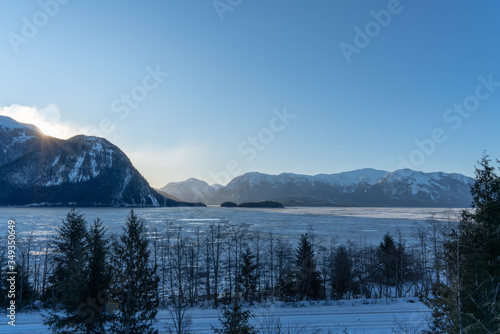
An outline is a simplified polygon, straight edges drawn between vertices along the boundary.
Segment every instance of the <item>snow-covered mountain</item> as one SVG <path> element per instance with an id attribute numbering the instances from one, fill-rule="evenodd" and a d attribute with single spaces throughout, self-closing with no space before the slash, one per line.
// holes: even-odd
<path id="1" fill-rule="evenodd" d="M 152 189 L 147 182 L 133 166 L 128 158 L 119 148 L 103 138 L 80 135 L 64 140 L 44 135 L 39 129 L 32 125 L 20 123 L 8 117 L 0 116 L 0 196 L 0 205 L 64 205 L 87 206 L 151 206 L 178 205 L 179 203 L 165 198 Z"/>
<path id="2" fill-rule="evenodd" d="M 212 197 L 214 197 L 216 192 L 224 186 L 217 184 L 210 185 L 204 181 L 195 178 L 191 178 L 185 181 L 177 182 L 173 182 L 169 183 L 165 186 L 159 190 L 168 194 L 182 201 L 192 202 L 196 202 L 208 203 Z"/>
<path id="3" fill-rule="evenodd" d="M 371 169 L 363 169 L 335 174 L 321 174 L 313 176 L 287 173 L 276 175 L 271 175 L 259 173 L 247 173 L 235 178 L 226 186 L 214 191 L 202 192 L 208 186 L 205 182 L 196 180 L 200 183 L 186 182 L 176 182 L 176 197 L 189 201 L 194 201 L 193 194 L 199 192 L 204 194 L 206 200 L 197 199 L 209 204 L 219 204 L 225 201 L 230 201 L 238 203 L 268 200 L 280 202 L 288 206 L 379 206 L 400 207 L 404 206 L 413 207 L 469 207 L 472 201 L 469 191 L 469 186 L 473 179 L 460 174 L 434 173 L 426 173 L 405 169 L 393 172 Z M 196 184 L 205 184 L 204 188 L 197 188 Z M 183 188 L 190 188 L 189 192 L 182 192 Z M 170 193 L 168 189 L 162 188 L 165 192 Z"/>

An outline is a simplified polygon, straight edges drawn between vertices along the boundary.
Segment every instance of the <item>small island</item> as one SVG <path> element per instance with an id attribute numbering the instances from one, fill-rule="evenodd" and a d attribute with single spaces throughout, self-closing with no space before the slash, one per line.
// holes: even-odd
<path id="1" fill-rule="evenodd" d="M 236 203 L 227 201 L 223 203 L 219 206 L 229 208 L 233 207 L 252 208 L 284 208 L 283 204 L 273 201 L 252 202 L 248 202 L 242 203 L 238 205 Z"/>
<path id="2" fill-rule="evenodd" d="M 224 202 L 219 206 L 221 207 L 225 207 L 229 208 L 234 207 L 238 207 L 238 205 L 236 203 L 228 201 Z"/>

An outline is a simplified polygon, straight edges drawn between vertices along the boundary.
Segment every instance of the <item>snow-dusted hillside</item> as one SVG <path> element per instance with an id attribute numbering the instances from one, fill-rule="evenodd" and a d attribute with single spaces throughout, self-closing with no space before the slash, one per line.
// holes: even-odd
<path id="1" fill-rule="evenodd" d="M 195 203 L 200 202 L 207 203 L 215 194 L 219 190 L 224 186 L 218 184 L 210 185 L 203 181 L 199 180 L 195 178 L 191 178 L 181 182 L 173 182 L 169 183 L 165 186 L 159 190 L 164 192 L 170 195 L 183 201 L 191 202 Z"/>
<path id="2" fill-rule="evenodd" d="M 35 149 L 37 140 L 43 137 L 43 135 L 38 128 L 32 125 L 17 122 L 10 117 L 0 116 L 0 165 L 10 162 L 22 156 L 31 150 Z"/>
<path id="3" fill-rule="evenodd" d="M 289 206 L 383 206 L 396 207 L 400 206 L 415 207 L 470 207 L 471 199 L 469 192 L 469 185 L 473 179 L 460 174 L 434 173 L 426 173 L 406 169 L 390 172 L 368 168 L 335 174 L 321 174 L 313 176 L 288 173 L 273 175 L 253 172 L 236 177 L 228 185 L 217 190 L 213 189 L 204 182 L 190 180 L 176 183 L 170 187 L 162 188 L 166 192 L 187 201 L 191 201 L 195 199 L 211 204 L 219 204 L 226 201 L 230 201 L 238 203 L 268 200 L 277 201 Z"/>
<path id="4" fill-rule="evenodd" d="M 35 132 L 41 133 L 39 129 L 35 125 L 17 122 L 17 121 L 9 117 L 5 116 L 0 116 L 0 127 L 4 130 L 8 130 L 23 129 Z"/>
<path id="5" fill-rule="evenodd" d="M 80 135 L 64 140 L 43 135 L 35 126 L 19 123 L 8 117 L 0 116 L 0 144 L 2 148 L 0 155 L 0 205 L 28 205 L 32 204 L 102 206 L 161 206 L 167 203 L 176 204 L 172 201 L 168 201 L 151 188 L 147 182 L 133 166 L 128 158 L 119 148 L 102 138 Z"/>

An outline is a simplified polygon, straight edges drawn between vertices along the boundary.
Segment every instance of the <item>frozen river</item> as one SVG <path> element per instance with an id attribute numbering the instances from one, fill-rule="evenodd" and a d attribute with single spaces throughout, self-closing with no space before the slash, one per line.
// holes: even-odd
<path id="1" fill-rule="evenodd" d="M 256 209 L 205 207 L 198 208 L 134 208 L 136 214 L 145 221 L 150 230 L 155 228 L 159 231 L 164 230 L 169 221 L 177 225 L 182 225 L 187 232 L 202 228 L 219 221 L 226 221 L 235 225 L 248 224 L 250 230 L 266 233 L 272 232 L 286 236 L 294 237 L 312 230 L 316 235 L 325 237 L 335 236 L 340 241 L 350 240 L 371 243 L 379 243 L 385 233 L 389 232 L 395 234 L 398 228 L 406 239 L 410 239 L 412 228 L 415 224 L 424 222 L 432 216 L 439 220 L 445 220 L 450 217 L 457 219 L 462 209 L 430 208 L 331 208 L 292 207 L 283 209 Z M 39 240 L 52 236 L 70 208 L 14 208 L 2 207 L 0 211 L 0 220 L 5 229 L 10 218 L 16 222 L 16 232 L 21 235 L 33 232 Z M 79 208 L 89 222 L 97 218 L 101 219 L 110 233 L 120 233 L 130 208 Z"/>

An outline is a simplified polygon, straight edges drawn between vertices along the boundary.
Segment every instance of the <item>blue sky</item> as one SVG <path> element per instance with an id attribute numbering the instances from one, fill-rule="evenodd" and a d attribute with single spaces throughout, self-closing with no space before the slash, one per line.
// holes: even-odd
<path id="1" fill-rule="evenodd" d="M 318 0 L 313 2 L 281 0 L 159 1 L 94 1 L 42 0 L 0 2 L 0 114 L 35 123 L 49 134 L 64 138 L 80 133 L 103 136 L 121 148 L 153 187 L 161 187 L 169 182 L 195 177 L 211 183 L 224 183 L 236 175 L 251 171 L 275 174 L 289 172 L 309 174 L 332 173 L 368 167 L 392 171 L 404 167 L 425 171 L 457 172 L 472 176 L 475 163 L 485 149 L 494 158 L 500 158 L 500 45 L 499 1 L 378 1 Z"/>

